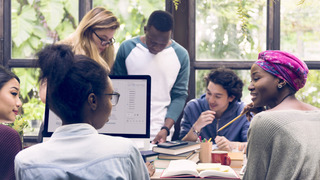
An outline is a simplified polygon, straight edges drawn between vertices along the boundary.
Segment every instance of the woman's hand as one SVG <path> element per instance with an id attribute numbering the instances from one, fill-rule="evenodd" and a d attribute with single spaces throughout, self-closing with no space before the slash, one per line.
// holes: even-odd
<path id="1" fill-rule="evenodd" d="M 246 105 L 242 111 L 243 112 L 241 113 L 246 112 L 246 116 L 249 122 L 250 121 L 251 121 L 253 116 L 251 115 L 254 115 L 260 112 L 265 111 L 265 108 L 263 107 L 254 107 L 254 105 L 252 101 L 251 103 Z"/>

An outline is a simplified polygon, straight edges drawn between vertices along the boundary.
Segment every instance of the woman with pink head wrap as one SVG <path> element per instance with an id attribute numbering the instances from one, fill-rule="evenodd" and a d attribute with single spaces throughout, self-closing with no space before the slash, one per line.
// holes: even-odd
<path id="1" fill-rule="evenodd" d="M 320 136 L 319 132 L 320 128 L 320 111 L 318 108 L 300 101 L 295 97 L 295 93 L 305 85 L 307 79 L 308 69 L 305 63 L 293 55 L 283 51 L 269 50 L 259 53 L 258 61 L 251 66 L 251 82 L 248 88 L 252 97 L 252 103 L 246 107 L 246 110 L 254 110 L 264 108 L 268 110 L 256 114 L 253 118 L 248 131 L 248 138 L 247 155 L 248 159 L 247 168 L 243 179 L 316 179 L 320 177 Z"/>
<path id="2" fill-rule="evenodd" d="M 296 91 L 297 91 L 305 85 L 307 79 L 308 69 L 307 65 L 302 61 L 297 58 L 293 55 L 283 51 L 269 50 L 270 51 L 266 51 L 259 53 L 258 61 L 255 62 L 255 64 L 259 65 L 261 68 L 270 73 L 282 79 L 287 82 L 289 86 L 290 86 Z"/>

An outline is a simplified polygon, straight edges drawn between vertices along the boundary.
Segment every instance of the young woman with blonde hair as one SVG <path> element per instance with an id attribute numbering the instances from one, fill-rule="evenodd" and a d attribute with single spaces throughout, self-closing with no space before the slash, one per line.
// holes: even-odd
<path id="1" fill-rule="evenodd" d="M 81 21 L 78 26 L 75 32 L 73 33 L 67 38 L 58 42 L 57 44 L 65 44 L 71 46 L 74 53 L 80 55 L 84 55 L 89 57 L 97 62 L 107 69 L 108 73 L 112 67 L 114 60 L 114 49 L 113 44 L 115 40 L 113 38 L 115 31 L 119 28 L 119 24 L 118 20 L 114 14 L 110 11 L 102 7 L 95 7 L 86 14 Z M 47 87 L 47 82 L 46 78 L 42 78 L 40 82 L 39 91 L 42 102 L 45 103 Z M 43 141 L 42 140 L 42 126 L 39 133 L 39 142 Z"/>
<path id="2" fill-rule="evenodd" d="M 78 54 L 85 55 L 96 61 L 105 67 L 109 70 L 111 69 L 114 61 L 114 48 L 113 43 L 115 42 L 114 35 L 115 31 L 119 28 L 119 23 L 117 17 L 110 11 L 102 7 L 95 7 L 86 14 L 81 21 L 78 26 L 75 32 L 73 33 L 67 38 L 58 43 L 67 44 L 73 47 L 74 54 Z"/>

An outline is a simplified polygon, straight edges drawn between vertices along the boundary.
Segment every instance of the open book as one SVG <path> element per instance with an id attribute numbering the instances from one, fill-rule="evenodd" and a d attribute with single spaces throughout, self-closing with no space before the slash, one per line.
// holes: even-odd
<path id="1" fill-rule="evenodd" d="M 188 160 L 171 160 L 169 166 L 163 172 L 161 176 L 161 178 L 169 178 L 186 177 L 190 177 L 211 178 L 218 178 L 237 179 L 241 179 L 238 175 L 233 169 L 228 166 L 222 165 L 219 163 L 202 163 L 196 164 L 195 162 Z"/>

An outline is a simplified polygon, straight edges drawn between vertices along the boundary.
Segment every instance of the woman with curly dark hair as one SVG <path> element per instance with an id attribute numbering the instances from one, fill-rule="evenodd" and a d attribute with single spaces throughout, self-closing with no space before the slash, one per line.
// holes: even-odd
<path id="1" fill-rule="evenodd" d="M 131 140 L 124 138 L 99 134 L 98 129 L 102 128 L 109 120 L 112 108 L 117 104 L 120 95 L 114 91 L 107 69 L 93 59 L 83 55 L 74 55 L 71 48 L 66 45 L 48 45 L 38 53 L 38 61 L 41 72 L 40 79 L 47 79 L 47 102 L 50 108 L 62 121 L 62 125 L 56 129 L 48 141 L 29 147 L 18 153 L 15 159 L 15 173 L 17 180 L 52 179 L 78 179 L 106 179 L 111 180 L 116 179 L 137 180 L 135 179 L 149 180 L 150 178 L 145 164 L 138 149 Z"/>
<path id="2" fill-rule="evenodd" d="M 243 82 L 232 70 L 224 68 L 219 68 L 219 69 L 211 71 L 207 77 L 205 78 L 207 86 L 205 95 L 204 93 L 200 98 L 189 101 L 184 110 L 183 118 L 181 122 L 180 139 L 190 141 L 196 141 L 199 136 L 208 139 L 212 138 L 217 145 L 219 149 L 231 151 L 233 147 L 240 145 L 245 146 L 247 139 L 247 131 L 249 127 L 249 122 L 244 115 L 236 121 L 220 131 L 217 130 L 222 127 L 239 115 L 244 107 L 244 103 L 239 100 L 242 96 Z"/>

